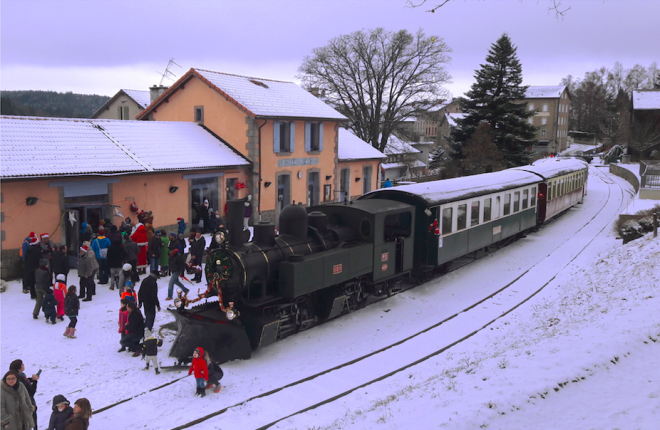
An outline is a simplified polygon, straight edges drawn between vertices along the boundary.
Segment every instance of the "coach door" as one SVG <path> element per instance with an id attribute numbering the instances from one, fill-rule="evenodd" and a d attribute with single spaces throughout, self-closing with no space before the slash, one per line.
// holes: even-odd
<path id="1" fill-rule="evenodd" d="M 547 183 L 540 183 L 539 186 L 538 198 L 537 207 L 537 225 L 544 222 L 546 218 L 547 200 L 547 195 L 548 187 Z"/>

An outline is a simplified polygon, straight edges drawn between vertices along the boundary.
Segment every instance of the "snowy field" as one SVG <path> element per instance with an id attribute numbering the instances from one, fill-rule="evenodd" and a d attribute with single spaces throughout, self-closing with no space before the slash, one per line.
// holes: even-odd
<path id="1" fill-rule="evenodd" d="M 169 369 L 159 375 L 143 370 L 144 362 L 125 353 L 118 353 L 117 312 L 119 306 L 118 293 L 100 285 L 92 302 L 82 302 L 76 340 L 62 337 L 66 324 L 47 325 L 30 317 L 34 302 L 21 293 L 20 282 L 10 282 L 9 290 L 0 296 L 1 322 L 1 366 L 6 369 L 15 357 L 24 360 L 28 375 L 43 369 L 37 396 L 40 429 L 47 425 L 53 395 L 63 394 L 71 401 L 86 396 L 95 410 L 90 429 L 142 428 L 147 429 L 173 429 L 217 412 L 191 429 L 251 429 L 271 424 L 280 429 L 408 429 L 431 428 L 468 429 L 478 428 L 503 429 L 657 429 L 660 418 L 660 337 L 657 260 L 660 253 L 660 240 L 648 236 L 623 246 L 615 239 L 610 226 L 632 199 L 632 188 L 626 181 L 608 174 L 606 168 L 590 167 L 588 194 L 583 203 L 535 233 L 454 272 L 258 351 L 249 360 L 224 364 L 223 391 L 201 398 L 194 396 L 194 381 L 185 370 Z M 164 329 L 165 344 L 160 353 L 161 366 L 174 364 L 166 355 L 173 334 Z M 157 315 L 155 328 L 173 320 L 165 309 Z M 165 308 L 167 279 L 158 281 L 161 304 Z M 68 283 L 78 285 L 75 271 L 71 272 Z"/>

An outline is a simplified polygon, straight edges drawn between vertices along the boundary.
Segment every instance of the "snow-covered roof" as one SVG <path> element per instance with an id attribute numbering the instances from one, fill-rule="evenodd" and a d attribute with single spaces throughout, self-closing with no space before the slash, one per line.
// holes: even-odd
<path id="1" fill-rule="evenodd" d="M 138 90 L 122 89 L 123 92 L 135 101 L 138 105 L 144 109 L 150 104 L 150 91 L 146 90 Z"/>
<path id="2" fill-rule="evenodd" d="M 559 85 L 555 86 L 529 86 L 526 92 L 526 98 L 560 98 L 561 95 L 566 88 L 566 85 Z"/>
<path id="3" fill-rule="evenodd" d="M 338 134 L 338 157 L 339 161 L 361 160 L 372 159 L 382 159 L 387 156 L 368 143 L 362 140 L 349 130 L 340 127 Z"/>
<path id="4" fill-rule="evenodd" d="M 528 185 L 540 182 L 540 177 L 533 173 L 511 169 L 498 172 L 482 174 L 464 177 L 399 186 L 395 189 L 385 188 L 366 193 L 362 198 L 389 198 L 393 196 L 396 201 L 406 196 L 410 199 L 423 201 L 429 206 L 441 205 L 447 202 L 466 199 L 473 197 Z"/>
<path id="5" fill-rule="evenodd" d="M 446 113 L 445 116 L 447 123 L 452 127 L 454 127 L 458 124 L 454 121 L 457 119 L 463 119 L 464 117 L 468 115 L 464 113 Z"/>
<path id="6" fill-rule="evenodd" d="M 234 166 L 246 166 L 250 164 L 248 160 L 236 152 L 228 145 L 197 124 L 188 122 L 140 121 L 2 116 L 0 122 L 2 133 L 2 144 L 0 173 L 2 178 L 18 178 L 96 174 L 124 174 L 128 173 L 179 170 L 190 170 Z"/>
<path id="7" fill-rule="evenodd" d="M 633 110 L 656 110 L 660 109 L 660 90 L 639 90 L 637 91 L 633 91 Z"/>
<path id="8" fill-rule="evenodd" d="M 419 160 L 412 160 L 408 162 L 386 163 L 382 163 L 381 165 L 384 170 L 388 170 L 388 169 L 408 167 L 413 168 L 422 168 L 426 167 L 426 164 Z"/>
<path id="9" fill-rule="evenodd" d="M 404 154 L 409 153 L 419 153 L 420 151 L 413 147 L 411 144 L 392 134 L 391 134 L 386 145 L 384 149 L 384 153 L 388 155 Z"/>
<path id="10" fill-rule="evenodd" d="M 243 76 L 192 68 L 188 72 L 137 117 L 142 118 L 171 95 L 172 91 L 177 91 L 182 85 L 194 76 L 200 78 L 224 96 L 251 115 L 258 117 L 281 118 L 305 118 L 346 120 L 347 118 L 310 93 L 294 83 L 253 77 Z"/>
<path id="11" fill-rule="evenodd" d="M 574 158 L 564 159 L 554 157 L 550 158 L 546 158 L 535 161 L 531 166 L 523 166 L 510 169 L 511 170 L 519 170 L 537 174 L 546 179 L 548 179 L 587 168 L 587 163 L 583 161 Z"/>
<path id="12" fill-rule="evenodd" d="M 432 145 L 436 142 L 430 141 L 420 141 L 418 142 L 411 142 L 411 145 L 421 145 L 425 146 L 428 145 Z"/>

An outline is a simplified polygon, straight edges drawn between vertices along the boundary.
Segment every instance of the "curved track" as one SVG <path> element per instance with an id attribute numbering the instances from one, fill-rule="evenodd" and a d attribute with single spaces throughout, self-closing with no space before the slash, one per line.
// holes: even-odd
<path id="1" fill-rule="evenodd" d="M 551 282 L 591 244 L 598 234 L 610 226 L 612 207 L 620 210 L 625 201 L 624 188 L 592 167 L 590 180 L 598 180 L 607 184 L 607 195 L 602 205 L 593 216 L 581 220 L 581 227 L 547 251 L 547 257 L 537 262 L 494 291 L 489 291 L 479 300 L 470 304 L 459 311 L 378 349 L 296 380 L 221 407 L 194 420 L 179 424 L 175 429 L 191 428 L 198 425 L 211 428 L 232 428 L 231 423 L 238 423 L 235 428 L 267 428 L 285 419 L 343 397 L 360 388 L 386 378 L 443 352 L 455 345 L 468 339 L 519 307 L 537 294 Z M 95 417 L 103 417 L 103 412 L 125 403 L 132 399 L 146 397 L 155 392 L 178 383 L 183 377 L 95 411 Z M 192 381 L 185 381 L 189 386 Z M 254 408 L 256 413 L 249 413 Z"/>

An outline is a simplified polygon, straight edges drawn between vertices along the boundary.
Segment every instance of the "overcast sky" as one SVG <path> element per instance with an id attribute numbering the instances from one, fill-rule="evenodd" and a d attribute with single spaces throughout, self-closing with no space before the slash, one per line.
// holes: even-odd
<path id="1" fill-rule="evenodd" d="M 568 74 L 578 77 L 601 66 L 611 67 L 619 60 L 627 69 L 637 63 L 647 67 L 654 61 L 660 62 L 660 0 L 562 0 L 562 7 L 571 7 L 564 18 L 559 20 L 548 9 L 552 0 L 452 0 L 434 13 L 425 12 L 430 6 L 445 0 L 430 0 L 419 9 L 406 8 L 406 0 L 157 0 L 1 0 L 1 89 L 6 90 L 49 90 L 93 94 L 113 95 L 121 88 L 144 90 L 159 82 L 168 60 L 172 57 L 181 67 L 171 69 L 179 76 L 192 67 L 264 78 L 294 81 L 301 61 L 313 48 L 325 45 L 331 38 L 357 30 L 381 27 L 394 31 L 405 29 L 414 32 L 421 28 L 429 35 L 441 36 L 453 51 L 448 69 L 453 81 L 447 87 L 455 97 L 461 95 L 472 85 L 474 71 L 483 63 L 489 47 L 505 31 L 517 47 L 526 85 L 555 85 Z"/>

